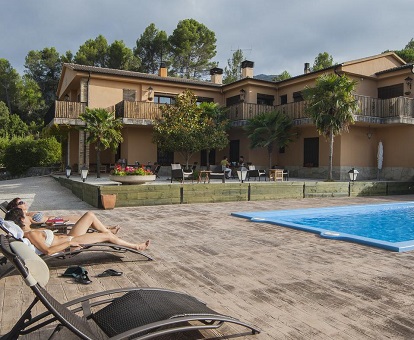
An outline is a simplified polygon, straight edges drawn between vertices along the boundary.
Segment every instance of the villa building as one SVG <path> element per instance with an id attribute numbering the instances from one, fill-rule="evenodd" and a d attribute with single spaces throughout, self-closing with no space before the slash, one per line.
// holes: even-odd
<path id="1" fill-rule="evenodd" d="M 276 149 L 272 157 L 274 164 L 288 169 L 291 177 L 310 178 L 327 178 L 329 145 L 323 136 L 319 136 L 310 119 L 305 115 L 302 91 L 306 86 L 313 87 L 316 78 L 325 73 L 343 74 L 357 81 L 356 95 L 360 110 L 355 115 L 355 124 L 334 139 L 334 179 L 347 179 L 349 170 L 354 167 L 358 170 L 360 179 L 375 179 L 378 175 L 377 155 L 378 145 L 382 141 L 384 153 L 381 179 L 394 180 L 412 179 L 414 172 L 414 152 L 410 150 L 414 142 L 414 107 L 412 86 L 413 64 L 408 64 L 392 52 L 342 63 L 319 71 L 311 72 L 306 62 L 303 74 L 277 82 L 254 79 L 254 63 L 246 60 L 242 64 L 242 79 L 229 84 L 222 84 L 223 69 L 217 68 L 211 69 L 211 81 L 192 80 L 168 76 L 165 65 L 161 65 L 158 75 L 64 63 L 57 93 L 58 99 L 46 122 L 50 125 L 58 125 L 68 136 L 65 148 L 67 162 L 73 169 L 84 164 L 91 166 L 97 161 L 94 146 L 85 144 L 85 134 L 76 128 L 84 123 L 78 117 L 86 108 L 107 108 L 123 120 L 123 141 L 115 155 L 107 149 L 101 156 L 102 163 L 108 166 L 123 158 L 129 164 L 155 162 L 167 166 L 174 162 L 183 162 L 179 155 L 160 152 L 152 141 L 152 121 L 161 114 L 160 105 L 173 103 L 176 96 L 187 89 L 194 92 L 199 102 L 208 101 L 217 103 L 228 108 L 228 118 L 232 121 L 229 136 L 230 143 L 225 149 L 212 152 L 209 164 L 217 164 L 225 154 L 231 162 L 237 161 L 242 154 L 245 160 L 262 169 L 268 168 L 266 149 L 250 149 L 249 142 L 243 127 L 248 119 L 261 112 L 273 110 L 280 110 L 293 119 L 296 138 L 285 149 Z M 206 166 L 205 152 L 194 155 L 191 161 Z"/>

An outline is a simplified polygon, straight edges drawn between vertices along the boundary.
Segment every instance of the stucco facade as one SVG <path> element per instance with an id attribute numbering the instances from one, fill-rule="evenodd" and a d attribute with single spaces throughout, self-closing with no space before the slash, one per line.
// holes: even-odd
<path id="1" fill-rule="evenodd" d="M 411 150 L 414 140 L 414 105 L 410 78 L 414 78 L 413 65 L 407 64 L 394 53 L 387 53 L 339 64 L 317 72 L 308 72 L 280 82 L 265 81 L 253 78 L 254 62 L 244 61 L 242 72 L 244 78 L 230 84 L 222 84 L 222 69 L 212 69 L 210 81 L 200 81 L 169 77 L 164 67 L 156 75 L 71 64 L 64 64 L 58 90 L 58 99 L 50 125 L 56 124 L 68 127 L 68 141 L 65 146 L 67 163 L 72 166 L 97 163 L 94 146 L 84 145 L 84 135 L 75 128 L 82 124 L 79 115 L 86 108 L 106 108 L 115 112 L 123 121 L 124 127 L 122 132 L 124 140 L 116 154 L 106 151 L 101 155 L 102 164 L 113 164 L 120 158 L 126 159 L 128 164 L 156 162 L 168 165 L 166 161 L 182 162 L 178 154 L 161 157 L 156 145 L 152 143 L 152 120 L 160 114 L 159 107 L 187 89 L 193 91 L 200 101 L 212 101 L 227 107 L 232 126 L 229 132 L 230 145 L 222 150 L 216 150 L 214 162 L 218 163 L 225 154 L 232 161 L 237 161 L 241 154 L 248 161 L 263 169 L 269 168 L 267 151 L 263 149 L 250 149 L 248 139 L 243 129 L 247 119 L 261 112 L 277 109 L 292 117 L 296 139 L 284 150 L 275 149 L 272 155 L 272 164 L 287 168 L 294 177 L 310 177 L 325 178 L 328 166 L 329 147 L 323 136 L 319 136 L 313 124 L 305 114 L 301 92 L 307 86 L 313 86 L 316 78 L 325 73 L 344 74 L 357 81 L 356 94 L 360 108 L 355 117 L 355 124 L 350 126 L 349 130 L 334 138 L 334 179 L 347 179 L 347 171 L 353 167 L 357 168 L 362 179 L 373 179 L 377 177 L 377 144 L 382 141 L 384 148 L 383 168 L 380 174 L 380 179 L 397 180 L 413 179 L 414 155 Z M 200 153 L 194 155 L 191 161 L 202 165 L 207 162 Z"/>

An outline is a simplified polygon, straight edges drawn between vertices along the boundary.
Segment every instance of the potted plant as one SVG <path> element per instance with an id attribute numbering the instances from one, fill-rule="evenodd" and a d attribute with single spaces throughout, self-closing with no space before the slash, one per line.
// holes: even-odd
<path id="1" fill-rule="evenodd" d="M 125 184 L 140 184 L 151 181 L 155 181 L 156 177 L 149 169 L 145 169 L 143 166 L 139 167 L 126 166 L 125 168 L 122 168 L 121 165 L 117 165 L 111 173 L 108 179 Z"/>

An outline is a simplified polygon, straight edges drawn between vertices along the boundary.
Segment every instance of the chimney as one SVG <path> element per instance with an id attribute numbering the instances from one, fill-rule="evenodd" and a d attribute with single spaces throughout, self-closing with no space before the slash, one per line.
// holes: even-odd
<path id="1" fill-rule="evenodd" d="M 217 84 L 222 84 L 222 79 L 223 69 L 215 67 L 210 70 L 211 80 L 212 83 Z"/>
<path id="2" fill-rule="evenodd" d="M 253 78 L 253 72 L 254 62 L 246 60 L 244 61 L 243 61 L 241 65 L 242 71 L 242 78 Z"/>
<path id="3" fill-rule="evenodd" d="M 160 65 L 160 66 L 158 74 L 161 77 L 167 77 L 167 70 L 165 62 L 161 62 Z"/>
<path id="4" fill-rule="evenodd" d="M 311 72 L 310 68 L 310 64 L 309 63 L 305 63 L 304 66 L 304 74 L 307 74 Z"/>

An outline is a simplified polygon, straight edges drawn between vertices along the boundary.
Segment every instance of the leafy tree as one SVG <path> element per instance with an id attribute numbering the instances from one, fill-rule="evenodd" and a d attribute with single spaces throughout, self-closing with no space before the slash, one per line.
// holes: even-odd
<path id="1" fill-rule="evenodd" d="M 312 69 L 312 71 L 316 71 L 324 69 L 329 67 L 333 65 L 333 57 L 326 52 L 322 52 L 324 53 L 319 53 L 317 57 L 315 59 Z"/>
<path id="2" fill-rule="evenodd" d="M 277 75 L 277 76 L 273 78 L 273 81 L 277 82 L 278 81 L 282 81 L 288 79 L 292 78 L 291 77 L 291 76 L 288 72 L 288 71 L 284 70 L 286 71 L 284 71 L 279 75 Z"/>
<path id="3" fill-rule="evenodd" d="M 0 137 L 7 137 L 8 135 L 8 128 L 10 120 L 10 116 L 9 111 L 6 105 L 3 101 L 0 101 Z"/>
<path id="4" fill-rule="evenodd" d="M 209 156 L 210 150 L 215 149 L 222 149 L 227 146 L 229 142 L 228 137 L 227 131 L 229 127 L 229 120 L 227 119 L 226 112 L 225 108 L 221 107 L 216 103 L 208 102 L 204 102 L 199 106 L 202 111 L 202 116 L 204 120 L 204 131 L 201 136 L 202 140 L 203 149 L 206 149 L 207 165 L 209 165 Z"/>
<path id="5" fill-rule="evenodd" d="M 125 70 L 137 71 L 139 70 L 140 62 L 139 58 L 135 57 L 131 49 L 127 47 L 123 41 L 115 40 L 108 48 L 108 55 L 107 62 L 105 66 L 109 68 Z"/>
<path id="6" fill-rule="evenodd" d="M 78 64 L 92 66 L 102 67 L 106 67 L 107 63 L 108 55 L 108 45 L 107 41 L 105 37 L 100 34 L 95 40 L 89 39 L 82 45 L 80 47 L 74 58 L 74 62 Z"/>
<path id="7" fill-rule="evenodd" d="M 21 80 L 20 76 L 16 70 L 12 67 L 8 60 L 4 59 L 0 59 L 0 101 L 3 101 L 8 106 L 9 112 L 13 112 L 17 109 L 18 97 L 18 84 Z"/>
<path id="8" fill-rule="evenodd" d="M 241 64 L 244 59 L 243 53 L 241 49 L 237 49 L 233 54 L 232 58 L 227 60 L 228 66 L 225 67 L 224 72 L 225 75 L 223 81 L 224 84 L 228 84 L 238 80 L 241 79 Z"/>
<path id="9" fill-rule="evenodd" d="M 29 133 L 29 129 L 26 123 L 21 119 L 19 115 L 15 114 L 11 114 L 10 117 L 9 125 L 8 125 L 7 129 L 9 136 L 27 136 Z"/>
<path id="10" fill-rule="evenodd" d="M 19 87 L 20 91 L 19 101 L 18 105 L 21 118 L 25 118 L 25 121 L 32 121 L 37 120 L 40 122 L 42 119 L 42 112 L 45 108 L 45 103 L 43 99 L 42 94 L 38 85 L 32 78 L 27 75 L 24 75 Z"/>
<path id="11" fill-rule="evenodd" d="M 26 57 L 24 67 L 26 68 L 25 73 L 33 79 L 38 85 L 43 96 L 43 98 L 47 106 L 50 106 L 56 98 L 56 92 L 61 73 L 62 68 L 60 55 L 53 46 L 50 48 L 45 48 L 40 51 L 31 50 Z"/>
<path id="12" fill-rule="evenodd" d="M 96 143 L 97 159 L 97 169 L 100 169 L 101 164 L 100 157 L 101 150 L 102 151 L 110 148 L 115 152 L 118 146 L 123 140 L 121 131 L 123 125 L 121 120 L 116 118 L 114 113 L 111 113 L 104 109 L 96 108 L 98 109 L 92 109 L 86 108 L 84 113 L 80 115 L 80 119 L 86 124 L 80 129 L 86 131 L 89 135 L 86 141 L 88 143 Z M 97 171 L 97 178 L 100 178 L 100 171 Z"/>
<path id="13" fill-rule="evenodd" d="M 338 76 L 334 74 L 324 74 L 316 79 L 315 87 L 306 87 L 303 93 L 304 97 L 307 102 L 306 111 L 314 123 L 319 134 L 324 136 L 329 142 L 329 165 L 328 180 L 332 181 L 333 153 L 333 149 L 334 137 L 344 131 L 348 131 L 349 125 L 354 123 L 354 114 L 358 109 L 358 104 L 353 94 L 354 93 L 357 82 L 352 80 L 345 76 Z"/>
<path id="14" fill-rule="evenodd" d="M 408 63 L 413 63 L 414 61 L 414 39 L 411 39 L 404 48 L 405 49 L 399 50 L 394 50 L 393 52 L 395 53 L 405 61 Z M 389 50 L 385 51 L 382 53 L 390 52 Z"/>
<path id="15" fill-rule="evenodd" d="M 272 168 L 272 154 L 275 146 L 284 147 L 288 145 L 292 140 L 292 136 L 291 129 L 293 125 L 292 119 L 281 111 L 275 110 L 273 111 L 263 112 L 248 120 L 244 128 L 247 133 L 250 140 L 250 148 L 266 148 L 268 153 L 269 168 Z"/>
<path id="16" fill-rule="evenodd" d="M 175 104 L 169 105 L 163 105 L 161 108 L 162 116 L 156 119 L 153 129 L 153 142 L 157 144 L 160 150 L 180 153 L 185 160 L 188 169 L 189 160 L 193 154 L 205 148 L 203 144 L 203 135 L 205 131 L 205 120 L 202 115 L 203 111 L 196 103 L 197 98 L 189 89 L 176 97 Z"/>
<path id="17" fill-rule="evenodd" d="M 166 61 L 168 57 L 169 48 L 167 35 L 165 31 L 160 31 L 156 28 L 154 23 L 151 23 L 145 30 L 144 32 L 136 42 L 136 46 L 134 49 L 134 55 L 141 60 L 141 64 L 140 71 L 142 72 L 155 74 L 159 68 L 161 61 Z"/>
<path id="18" fill-rule="evenodd" d="M 202 24 L 193 19 L 186 19 L 179 22 L 176 28 L 168 39 L 171 49 L 173 61 L 172 65 L 174 73 L 186 78 L 198 78 L 202 76 L 206 70 L 211 68 L 213 65 L 210 61 L 216 54 L 216 40 L 215 33 Z"/>
<path id="19" fill-rule="evenodd" d="M 61 56 L 61 62 L 64 63 L 72 63 L 74 62 L 74 58 L 73 53 L 69 50 L 68 52 L 67 50 L 65 54 Z"/>

